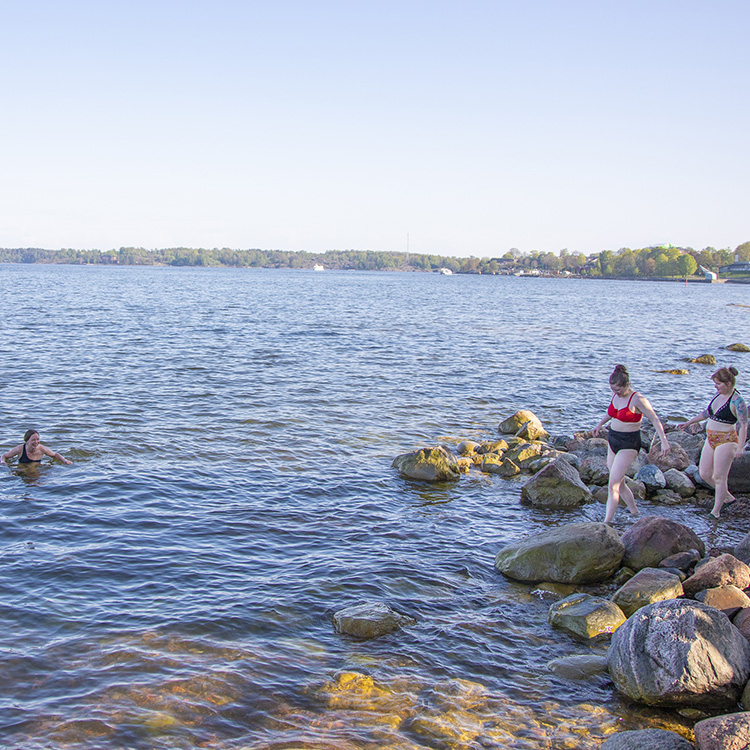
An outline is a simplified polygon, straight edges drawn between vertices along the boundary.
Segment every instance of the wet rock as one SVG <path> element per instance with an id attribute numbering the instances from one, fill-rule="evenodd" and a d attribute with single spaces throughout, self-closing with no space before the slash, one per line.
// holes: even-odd
<path id="1" fill-rule="evenodd" d="M 551 660 L 547 665 L 547 668 L 558 677 L 571 680 L 583 680 L 607 671 L 607 661 L 605 657 L 588 654 L 573 655 L 575 656 L 563 657 Z"/>
<path id="2" fill-rule="evenodd" d="M 503 434 L 515 434 L 527 423 L 532 422 L 537 425 L 540 431 L 546 433 L 540 420 L 531 411 L 525 410 L 520 410 L 499 424 L 498 431 Z"/>
<path id="3" fill-rule="evenodd" d="M 677 493 L 680 497 L 685 498 L 695 495 L 695 486 L 690 478 L 682 471 L 675 468 L 671 468 L 664 473 L 667 489 Z"/>
<path id="4" fill-rule="evenodd" d="M 476 452 L 482 455 L 492 453 L 501 454 L 508 450 L 509 446 L 508 441 L 502 440 L 490 441 L 486 441 L 480 444 L 476 448 Z"/>
<path id="5" fill-rule="evenodd" d="M 736 608 L 746 608 L 750 607 L 750 599 L 745 592 L 733 585 L 730 584 L 702 590 L 695 594 L 695 599 L 703 602 L 708 605 L 720 610 L 728 610 Z"/>
<path id="6" fill-rule="evenodd" d="M 738 559 L 747 564 L 750 565 L 750 533 L 747 533 L 734 549 L 734 556 Z"/>
<path id="7" fill-rule="evenodd" d="M 600 750 L 694 750 L 693 744 L 676 733 L 666 730 L 652 728 L 650 729 L 621 731 L 611 736 L 600 746 Z"/>
<path id="8" fill-rule="evenodd" d="M 584 483 L 602 486 L 608 484 L 609 478 L 609 471 L 607 464 L 606 457 L 594 454 L 585 454 L 580 460 L 579 475 Z"/>
<path id="9" fill-rule="evenodd" d="M 736 455 L 732 463 L 728 477 L 728 485 L 730 492 L 737 493 L 750 494 L 750 452 L 745 452 L 740 454 Z"/>
<path id="10" fill-rule="evenodd" d="M 694 731 L 697 750 L 748 750 L 750 746 L 750 712 L 742 712 L 723 715 L 702 720 L 695 724 Z"/>
<path id="11" fill-rule="evenodd" d="M 433 482 L 459 479 L 460 473 L 456 457 L 443 447 L 437 447 L 427 448 L 400 455 L 393 460 L 392 467 L 398 469 L 402 475 L 408 478 Z"/>
<path id="12" fill-rule="evenodd" d="M 657 566 L 661 568 L 676 568 L 685 572 L 690 571 L 701 558 L 698 550 L 692 549 L 684 552 L 680 552 L 669 556 L 661 561 Z"/>
<path id="13" fill-rule="evenodd" d="M 372 602 L 353 606 L 337 611 L 332 618 L 337 632 L 363 639 L 370 639 L 394 632 L 403 626 L 415 624 L 415 620 L 397 612 L 384 603 L 378 602 Z"/>
<path id="14" fill-rule="evenodd" d="M 676 442 L 670 441 L 670 451 L 661 456 L 661 445 L 660 441 L 656 441 L 651 447 L 648 453 L 648 459 L 650 463 L 658 467 L 664 472 L 670 469 L 684 470 L 692 463 L 684 448 Z"/>
<path id="15" fill-rule="evenodd" d="M 742 343 L 735 343 L 727 346 L 726 348 L 731 351 L 738 352 L 750 352 L 750 346 Z"/>
<path id="16" fill-rule="evenodd" d="M 588 488 L 581 480 L 578 471 L 566 461 L 559 459 L 547 465 L 526 483 L 522 488 L 520 498 L 522 504 L 536 507 L 557 508 L 575 507 L 589 502 L 593 499 Z"/>
<path id="17" fill-rule="evenodd" d="M 464 456 L 473 456 L 477 451 L 478 446 L 479 448 L 479 443 L 472 441 L 462 441 L 457 447 L 456 451 L 459 455 Z"/>
<path id="18" fill-rule="evenodd" d="M 495 568 L 509 578 L 532 583 L 546 581 L 575 584 L 605 581 L 618 570 L 625 549 L 617 532 L 611 527 L 602 523 L 578 523 L 558 527 L 530 536 L 506 546 L 496 555 Z"/>
<path id="19" fill-rule="evenodd" d="M 690 466 L 685 469 L 685 474 L 689 477 L 696 487 L 712 490 L 711 486 L 700 476 L 699 467 L 691 464 Z"/>
<path id="20" fill-rule="evenodd" d="M 716 359 L 713 355 L 705 354 L 691 359 L 689 358 L 685 361 L 692 363 L 696 363 L 710 365 L 716 365 Z"/>
<path id="21" fill-rule="evenodd" d="M 696 569 L 695 573 L 682 584 L 686 596 L 693 597 L 700 591 L 710 588 L 731 584 L 743 590 L 750 587 L 750 567 L 730 554 L 722 554 L 717 557 L 712 558 L 707 562 Z"/>
<path id="22" fill-rule="evenodd" d="M 746 639 L 750 641 L 750 608 L 744 608 L 735 614 L 732 620 L 733 625 L 737 628 Z M 748 706 L 749 710 L 750 706 Z"/>
<path id="23" fill-rule="evenodd" d="M 544 445 L 540 443 L 520 443 L 509 448 L 503 456 L 512 461 L 523 469 L 527 464 L 540 456 L 544 449 Z"/>
<path id="24" fill-rule="evenodd" d="M 651 499 L 654 503 L 671 506 L 680 505 L 683 500 L 682 496 L 673 490 L 664 488 L 666 489 L 657 490 L 653 495 Z"/>
<path id="25" fill-rule="evenodd" d="M 608 441 L 603 438 L 589 438 L 582 443 L 581 452 L 593 455 L 598 455 L 606 457 L 608 454 Z"/>
<path id="26" fill-rule="evenodd" d="M 532 419 L 523 424 L 515 434 L 518 437 L 528 440 L 546 440 L 550 437 L 548 432 L 543 427 L 541 423 L 537 418 Z"/>
<path id="27" fill-rule="evenodd" d="M 700 556 L 705 555 L 705 545 L 692 529 L 672 520 L 657 516 L 647 516 L 637 520 L 621 537 L 625 550 L 623 564 L 637 571 L 647 567 L 658 567 L 660 562 L 669 556 L 682 552 L 697 550 Z"/>
<path id="28" fill-rule="evenodd" d="M 652 464 L 647 464 L 638 471 L 635 478 L 645 484 L 648 492 L 655 492 L 666 487 L 666 481 L 663 472 L 656 466 Z"/>
<path id="29" fill-rule="evenodd" d="M 603 598 L 584 593 L 577 593 L 551 605 L 548 614 L 548 622 L 552 625 L 569 631 L 584 638 L 589 639 L 604 633 L 612 633 L 625 622 L 626 618 L 622 611 L 615 603 Z"/>
<path id="30" fill-rule="evenodd" d="M 549 582 L 542 582 L 531 591 L 531 594 L 538 597 L 543 600 L 551 599 L 552 600 L 559 600 L 569 596 L 575 592 L 575 587 L 569 584 L 564 584 Z"/>
<path id="31" fill-rule="evenodd" d="M 611 678 L 618 690 L 637 702 L 654 706 L 689 706 L 715 708 L 736 705 L 750 674 L 750 644 L 720 611 L 699 602 L 678 599 L 654 603 L 639 610 L 614 633 L 608 656 L 608 666 Z"/>
<path id="32" fill-rule="evenodd" d="M 683 593 L 681 580 L 679 576 L 658 568 L 644 568 L 618 589 L 612 597 L 612 601 L 617 604 L 627 617 L 629 617 L 643 607 L 658 601 L 663 601 L 680 597 Z"/>

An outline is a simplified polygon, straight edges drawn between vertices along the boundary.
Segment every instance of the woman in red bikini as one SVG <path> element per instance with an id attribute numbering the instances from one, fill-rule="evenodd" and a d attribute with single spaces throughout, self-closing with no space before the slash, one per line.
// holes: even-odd
<path id="1" fill-rule="evenodd" d="M 631 387 L 627 370 L 624 365 L 618 364 L 611 375 L 609 381 L 613 396 L 606 415 L 594 429 L 593 433 L 596 437 L 605 423 L 612 420 L 608 433 L 608 454 L 607 463 L 609 470 L 608 500 L 606 508 L 605 523 L 611 523 L 621 498 L 633 515 L 638 516 L 639 512 L 632 492 L 625 482 L 626 473 L 637 456 L 641 446 L 640 431 L 641 421 L 644 414 L 654 426 L 661 441 L 661 455 L 667 454 L 670 448 L 664 429 L 649 401 Z"/>
<path id="2" fill-rule="evenodd" d="M 29 429 L 24 436 L 24 442 L 2 455 L 1 460 L 5 463 L 9 457 L 18 456 L 18 464 L 33 465 L 38 465 L 45 454 L 55 459 L 59 460 L 66 464 L 73 463 L 40 443 L 40 438 L 37 430 Z"/>
<path id="3" fill-rule="evenodd" d="M 715 489 L 715 502 L 710 514 L 718 520 L 722 507 L 735 503 L 735 498 L 728 490 L 728 476 L 734 457 L 747 440 L 748 424 L 748 416 L 747 405 L 735 387 L 738 370 L 733 367 L 722 367 L 711 376 L 717 392 L 704 412 L 686 422 L 678 425 L 679 430 L 707 419 L 706 440 L 702 449 L 699 463 L 700 477 Z"/>

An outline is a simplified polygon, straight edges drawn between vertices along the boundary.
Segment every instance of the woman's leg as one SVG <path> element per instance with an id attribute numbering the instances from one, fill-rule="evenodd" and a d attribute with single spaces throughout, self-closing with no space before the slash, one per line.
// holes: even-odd
<path id="1" fill-rule="evenodd" d="M 738 448 L 737 443 L 725 443 L 717 446 L 714 450 L 713 467 L 713 483 L 715 487 L 715 502 L 711 514 L 718 519 L 723 505 L 727 502 L 732 502 L 735 498 L 728 492 L 728 474 L 733 460 Z"/>
<path id="2" fill-rule="evenodd" d="M 610 523 L 614 517 L 621 497 L 625 502 L 632 513 L 637 514 L 638 512 L 631 490 L 623 483 L 626 473 L 639 452 L 633 449 L 620 450 L 615 455 L 609 447 L 607 463 L 610 471 L 609 475 L 608 496 L 605 519 L 605 523 Z"/>
<path id="3" fill-rule="evenodd" d="M 706 438 L 701 453 L 699 463 L 699 472 L 702 479 L 712 487 L 715 487 L 715 483 L 713 478 L 714 472 L 714 450 Z"/>

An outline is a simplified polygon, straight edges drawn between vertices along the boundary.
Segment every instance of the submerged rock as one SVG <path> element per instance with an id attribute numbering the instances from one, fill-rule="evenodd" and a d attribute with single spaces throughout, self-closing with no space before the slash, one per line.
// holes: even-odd
<path id="1" fill-rule="evenodd" d="M 738 352 L 750 352 L 750 346 L 746 345 L 742 343 L 735 343 L 727 346 L 726 348 L 731 351 Z"/>
<path id="2" fill-rule="evenodd" d="M 415 624 L 415 620 L 397 612 L 384 603 L 378 602 L 372 602 L 353 606 L 337 611 L 333 617 L 333 622 L 337 632 L 363 639 L 375 638 L 398 630 L 402 626 Z"/>
<path id="3" fill-rule="evenodd" d="M 558 527 L 526 538 L 506 546 L 496 555 L 495 568 L 508 577 L 516 580 L 533 583 L 548 581 L 560 583 L 587 583 L 604 581 L 611 577 L 618 569 L 624 553 L 624 546 L 618 534 L 612 527 L 602 523 L 579 523 Z"/>
<path id="4" fill-rule="evenodd" d="M 547 665 L 547 668 L 556 675 L 563 678 L 571 680 L 582 680 L 607 671 L 607 661 L 605 657 L 598 656 L 591 654 L 580 654 L 567 657 L 563 657 L 551 660 Z"/>
<path id="5" fill-rule="evenodd" d="M 609 673 L 617 689 L 635 701 L 654 706 L 694 706 L 711 708 L 736 705 L 750 674 L 750 644 L 720 611 L 699 602 L 684 600 L 669 600 L 649 605 L 637 611 L 614 634 L 608 654 Z"/>
<path id="6" fill-rule="evenodd" d="M 601 746 L 600 750 L 694 750 L 693 744 L 676 733 L 666 730 L 652 728 L 641 730 L 629 730 L 618 732 L 607 739 Z"/>

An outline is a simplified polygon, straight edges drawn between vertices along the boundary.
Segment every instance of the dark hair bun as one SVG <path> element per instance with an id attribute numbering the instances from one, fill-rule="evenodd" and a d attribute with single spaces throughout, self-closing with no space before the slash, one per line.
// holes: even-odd
<path id="1" fill-rule="evenodd" d="M 620 372 L 627 373 L 627 369 L 625 365 L 621 364 L 617 364 L 614 369 L 615 372 Z"/>
<path id="2" fill-rule="evenodd" d="M 735 377 L 739 374 L 737 368 L 733 366 L 729 366 L 728 369 Z"/>

